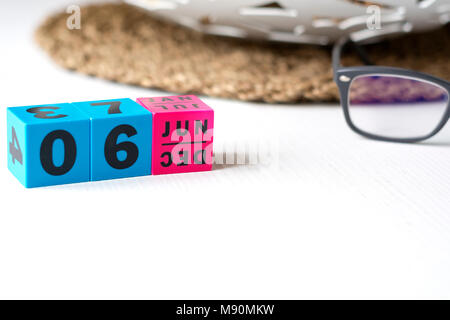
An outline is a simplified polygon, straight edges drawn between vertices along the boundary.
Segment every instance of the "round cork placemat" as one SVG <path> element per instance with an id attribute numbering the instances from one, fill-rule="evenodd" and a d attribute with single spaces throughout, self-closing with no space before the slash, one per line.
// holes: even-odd
<path id="1" fill-rule="evenodd" d="M 66 23 L 69 14 L 61 13 L 50 17 L 37 29 L 36 38 L 40 46 L 59 64 L 65 68 L 110 80 L 143 87 L 163 89 L 171 92 L 200 94 L 251 101 L 279 102 L 320 102 L 339 101 L 338 92 L 332 78 L 330 48 L 312 46 L 248 41 L 205 35 L 154 18 L 134 7 L 123 4 L 102 4 L 83 7 L 81 13 L 81 29 L 68 30 Z M 450 76 L 450 26 L 425 34 L 413 35 L 369 46 L 369 52 L 376 64 L 401 67 L 426 72 L 448 80 Z M 345 64 L 352 65 L 362 64 L 354 57 L 350 56 L 345 59 Z"/>

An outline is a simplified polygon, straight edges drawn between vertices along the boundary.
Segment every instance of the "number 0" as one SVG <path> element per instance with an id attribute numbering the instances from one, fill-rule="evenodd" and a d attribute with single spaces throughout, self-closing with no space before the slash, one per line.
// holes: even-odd
<path id="1" fill-rule="evenodd" d="M 76 143 L 74 138 L 69 132 L 62 130 L 57 130 L 52 132 L 51 132 L 43 139 L 40 150 L 40 156 L 41 164 L 43 168 L 48 174 L 56 176 L 64 175 L 72 169 L 75 163 L 77 151 Z M 54 143 L 57 139 L 61 139 L 64 144 L 64 160 L 61 166 L 55 166 L 53 159 L 53 147 Z"/>

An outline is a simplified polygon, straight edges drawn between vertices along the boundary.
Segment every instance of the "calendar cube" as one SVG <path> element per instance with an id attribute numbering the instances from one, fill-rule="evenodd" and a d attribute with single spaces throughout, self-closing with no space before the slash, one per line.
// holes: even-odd
<path id="1" fill-rule="evenodd" d="M 36 187 L 89 181 L 89 118 L 68 103 L 58 104 L 7 108 L 7 139 L 8 168 L 25 187 Z"/>
<path id="2" fill-rule="evenodd" d="M 90 141 L 91 166 L 90 168 L 91 180 L 95 181 L 98 180 L 131 177 L 151 174 L 152 115 L 149 111 L 130 99 L 119 99 L 73 103 L 79 110 L 87 115 L 90 119 L 91 136 Z"/>
<path id="3" fill-rule="evenodd" d="M 153 141 L 152 174 L 156 175 L 162 174 L 204 171 L 208 171 L 212 169 L 213 143 L 213 129 L 214 113 L 212 109 L 195 96 L 191 95 L 173 96 L 153 98 L 140 98 L 136 100 L 153 114 Z"/>

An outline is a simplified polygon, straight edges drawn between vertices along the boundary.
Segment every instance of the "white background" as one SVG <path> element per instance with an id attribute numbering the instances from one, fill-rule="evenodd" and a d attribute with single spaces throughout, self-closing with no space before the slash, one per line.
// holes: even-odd
<path id="1" fill-rule="evenodd" d="M 277 152 L 270 162 L 253 165 L 220 165 L 208 173 L 145 177 L 25 190 L 6 168 L 6 107 L 72 101 L 163 95 L 167 93 L 111 83 L 68 72 L 56 66 L 32 41 L 33 31 L 46 15 L 65 6 L 64 0 L 46 1 L 0 1 L 0 8 L 0 146 L 4 153 L 0 163 L 1 208 L 0 213 L 0 298 L 202 298 L 206 299 L 223 298 L 450 298 L 450 125 L 435 139 L 419 145 L 405 145 L 370 141 L 355 135 L 346 125 L 339 106 L 295 105 L 272 105 L 203 98 L 216 111 L 215 146 L 218 155 L 228 145 L 246 144 L 253 146 L 266 138 L 275 143 Z"/>

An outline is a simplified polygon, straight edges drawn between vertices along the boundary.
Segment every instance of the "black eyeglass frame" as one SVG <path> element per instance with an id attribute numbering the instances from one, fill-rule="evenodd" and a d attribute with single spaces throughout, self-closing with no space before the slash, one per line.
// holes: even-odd
<path id="1" fill-rule="evenodd" d="M 365 137 L 376 140 L 392 142 L 396 142 L 411 143 L 423 141 L 432 137 L 438 133 L 446 124 L 450 117 L 450 99 L 443 117 L 435 129 L 430 133 L 424 136 L 407 138 L 396 138 L 377 135 L 366 132 L 360 129 L 352 122 L 349 110 L 349 91 L 353 80 L 359 76 L 382 75 L 401 76 L 418 80 L 423 80 L 430 83 L 435 84 L 445 89 L 450 97 L 450 82 L 433 76 L 428 74 L 400 68 L 380 66 L 374 66 L 363 48 L 348 37 L 341 39 L 335 44 L 332 55 L 334 75 L 334 79 L 339 89 L 342 105 L 345 117 L 347 123 L 353 131 Z M 341 66 L 341 59 L 343 51 L 350 45 L 353 46 L 360 59 L 366 64 L 362 66 L 346 67 Z"/>

